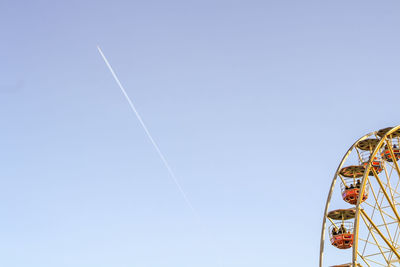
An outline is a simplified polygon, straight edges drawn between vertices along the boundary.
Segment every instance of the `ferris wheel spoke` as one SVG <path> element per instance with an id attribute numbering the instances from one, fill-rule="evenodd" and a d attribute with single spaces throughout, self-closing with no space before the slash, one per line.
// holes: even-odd
<path id="1" fill-rule="evenodd" d="M 396 193 L 398 189 L 400 184 L 400 179 L 398 179 L 397 182 L 395 189 L 395 191 Z M 398 193 L 399 194 L 400 196 L 400 193 Z"/>
<path id="2" fill-rule="evenodd" d="M 367 205 L 373 208 L 373 211 L 371 217 L 373 217 L 376 210 L 378 210 L 380 214 L 387 232 L 389 237 L 390 241 L 393 242 L 393 240 L 388 227 L 387 224 L 384 214 L 390 218 L 394 220 L 396 220 L 395 219 L 383 210 L 380 205 L 383 203 L 378 204 L 380 203 L 379 202 L 377 198 L 374 190 L 371 184 L 370 185 L 371 191 L 374 197 L 375 201 L 375 205 L 371 205 L 371 204 L 367 202 L 363 202 Z M 363 253 L 365 250 L 364 248 Z M 369 179 L 368 180 L 369 182 Z"/>
<path id="3" fill-rule="evenodd" d="M 375 244 L 374 245 L 379 249 L 380 253 L 386 262 L 389 263 L 389 261 L 385 255 L 382 248 L 384 247 L 380 245 L 373 231 L 371 231 L 371 228 L 372 224 L 370 224 L 370 227 L 366 221 L 366 220 L 362 215 L 362 218 L 365 224 L 369 230 L 370 233 L 375 242 Z M 363 254 L 365 251 L 366 250 L 363 250 Z M 372 242 L 368 242 L 368 243 L 372 243 L 373 244 Z"/>
<path id="4" fill-rule="evenodd" d="M 400 194 L 399 193 L 394 191 L 394 190 L 391 186 L 391 185 L 384 182 L 381 183 L 385 186 L 386 189 L 390 191 L 391 194 L 390 194 L 392 198 L 392 201 L 395 202 L 393 203 L 397 205 L 396 201 L 397 200 L 395 199 L 400 197 Z M 395 196 L 396 193 L 397 196 Z M 394 192 L 395 194 L 393 194 Z"/>
<path id="5" fill-rule="evenodd" d="M 395 168 L 395 166 L 389 162 L 387 161 L 382 162 L 384 163 L 382 167 L 385 167 L 386 169 L 390 169 L 390 173 L 387 175 L 391 176 L 393 172 L 393 171 Z M 389 166 L 389 168 L 386 168 L 386 166 Z"/>
<path id="6" fill-rule="evenodd" d="M 390 262 L 386 262 L 386 264 L 384 264 L 380 262 L 376 261 L 378 260 L 376 258 L 375 260 L 370 258 L 370 257 L 380 255 L 380 254 L 373 255 L 375 254 L 367 255 L 361 255 L 358 253 L 356 253 L 360 256 L 361 256 L 364 262 L 367 263 L 368 266 L 371 266 L 366 262 L 368 261 L 375 264 L 379 264 L 378 265 L 387 267 L 390 266 Z"/>
<path id="7" fill-rule="evenodd" d="M 359 238 L 359 240 L 360 240 L 371 245 L 379 247 L 377 246 L 379 246 L 384 249 L 386 250 L 390 250 L 390 248 L 378 244 L 362 238 Z M 384 253 L 382 249 L 382 252 L 371 254 L 365 254 L 365 252 L 362 253 L 358 252 L 363 255 L 365 256 L 363 257 L 367 257 L 375 255 L 382 255 L 380 254 Z"/>
<path id="8" fill-rule="evenodd" d="M 364 260 L 363 258 L 363 260 L 368 266 L 372 266 L 368 264 L 365 260 L 367 260 L 371 262 L 371 263 L 378 264 L 378 265 L 388 267 L 388 265 L 387 264 L 383 264 L 379 262 L 375 261 L 371 259 L 366 259 Z"/>
<path id="9" fill-rule="evenodd" d="M 388 188 L 391 194 L 394 205 L 397 206 L 399 205 L 396 200 L 400 195 L 398 191 L 397 192 L 400 183 L 400 179 L 397 179 L 396 187 L 394 188 L 391 186 L 390 181 L 391 180 L 393 181 L 392 175 L 395 167 L 391 164 L 384 164 L 383 168 L 388 182 L 385 186 Z M 388 227 L 387 226 L 392 224 L 396 224 L 396 228 L 394 234 L 394 238 L 390 238 L 393 245 L 397 246 L 398 241 L 400 236 L 398 230 L 399 232 L 399 223 L 396 219 L 394 221 L 390 223 L 384 222 L 386 228 Z M 392 251 L 390 254 L 389 252 L 389 260 L 391 260 L 394 254 Z M 390 168 L 390 172 L 389 173 L 386 167 L 387 166 L 391 167 Z M 383 208 L 387 208 L 388 206 L 384 207 L 380 207 Z M 388 231 L 388 232 L 390 236 L 390 231 Z M 391 147 L 391 143 L 389 146 Z"/>
<path id="10" fill-rule="evenodd" d="M 361 255 L 358 251 L 357 253 L 361 259 L 362 259 L 364 263 L 368 265 L 370 267 L 371 267 L 371 266 L 364 257 L 365 256 Z"/>
<path id="11" fill-rule="evenodd" d="M 397 245 L 398 239 L 399 238 L 398 231 L 399 225 L 397 220 L 389 214 L 383 209 L 379 207 L 373 206 L 369 203 L 366 202 L 362 204 L 364 204 L 368 205 L 374 209 L 371 216 L 371 220 L 373 220 L 374 211 L 377 209 L 380 211 L 382 219 L 382 223 L 381 224 L 377 224 L 377 227 L 381 229 L 383 228 L 386 230 L 388 237 L 390 241 L 393 245 Z M 393 225 L 397 226 L 394 234 L 390 231 L 389 227 Z M 384 214 L 390 219 L 388 220 L 384 218 L 386 217 L 382 215 Z M 368 228 L 368 231 L 371 231 L 370 225 L 366 227 Z M 365 251 L 366 247 L 366 243 L 363 250 L 363 254 Z M 367 240 L 369 238 L 370 234 L 370 232 L 368 232 Z M 377 202 L 376 205 L 378 204 Z"/>
<path id="12" fill-rule="evenodd" d="M 376 209 L 381 213 L 381 217 L 383 222 L 384 223 L 377 226 L 380 227 L 384 226 L 389 236 L 390 241 L 393 242 L 393 239 L 390 233 L 388 226 L 389 225 L 396 223 L 397 223 L 395 218 L 394 218 L 381 209 L 377 208 Z M 395 221 L 392 222 L 387 222 L 385 218 L 384 214 Z M 374 208 L 370 203 L 364 203 L 373 208 Z"/>
<path id="13" fill-rule="evenodd" d="M 383 193 L 386 198 L 387 201 L 391 207 L 398 221 L 400 222 L 400 217 L 395 206 L 392 201 L 391 201 L 389 196 L 386 191 L 385 188 L 380 179 L 374 168 L 371 168 L 371 170 L 372 170 L 376 180 L 381 188 L 381 189 Z"/>
<path id="14" fill-rule="evenodd" d="M 386 176 L 387 184 L 385 184 L 390 191 L 390 193 L 392 197 L 393 202 L 396 202 L 393 192 L 394 190 L 396 194 L 397 193 L 397 195 L 400 195 L 399 193 L 395 191 L 394 187 L 393 189 L 390 183 L 390 179 L 392 174 L 393 168 L 391 169 L 390 174 L 388 172 L 385 164 L 383 164 L 383 166 L 384 172 Z"/>
<path id="15" fill-rule="evenodd" d="M 386 223 L 388 226 L 393 224 L 397 224 L 398 226 L 398 222 L 397 221 L 393 221 L 391 222 L 386 222 Z M 381 227 L 385 225 L 383 224 L 379 225 L 376 226 Z M 396 237 L 396 234 L 395 235 Z"/>
<path id="16" fill-rule="evenodd" d="M 395 234 L 395 244 L 398 244 L 399 236 L 400 238 L 399 228 L 399 224 L 397 224 Z M 389 258 L 390 260 L 393 256 L 393 252 L 391 252 Z"/>
<path id="17" fill-rule="evenodd" d="M 380 253 L 372 253 L 374 254 L 362 255 L 366 258 L 371 258 L 369 257 L 379 256 L 382 254 Z M 385 249 L 387 250 L 383 251 L 383 253 L 388 254 L 391 252 L 390 249 Z"/>
<path id="18" fill-rule="evenodd" d="M 382 183 L 385 187 L 387 192 L 388 190 L 390 193 L 391 198 L 393 203 L 395 206 L 399 205 L 396 200 L 396 198 L 399 198 L 400 196 L 400 195 L 396 197 L 396 195 L 395 197 L 392 191 L 391 186 L 386 183 L 382 182 Z M 395 192 L 396 194 L 398 193 L 396 192 Z"/>
<path id="19" fill-rule="evenodd" d="M 379 190 L 378 195 L 376 195 L 374 188 L 368 177 L 367 178 L 368 182 L 373 196 L 375 201 L 373 206 L 372 204 L 371 204 L 367 201 L 363 202 L 363 204 L 366 204 L 374 209 L 371 216 L 372 218 L 374 215 L 375 210 L 378 210 L 381 214 L 382 218 L 384 219 L 383 213 L 384 214 L 394 220 L 395 220 L 395 218 L 391 216 L 391 215 L 384 211 L 385 207 L 387 208 L 391 206 L 382 206 L 383 201 L 384 199 L 382 194 L 382 197 L 380 201 L 378 200 L 379 196 L 382 191 L 383 190 Z"/>
<path id="20" fill-rule="evenodd" d="M 376 210 L 378 210 L 381 215 L 384 224 L 388 223 L 387 222 L 384 215 L 386 215 L 390 219 L 396 221 L 395 217 L 394 217 L 385 211 L 385 210 L 382 206 L 384 198 L 383 194 L 382 197 L 380 201 L 378 200 L 379 198 L 380 193 L 381 195 L 382 190 L 379 190 L 378 195 L 378 197 L 376 194 L 373 186 L 369 178 L 367 176 L 367 180 L 371 189 L 371 191 L 373 195 L 375 201 L 373 205 L 366 201 L 364 203 L 369 206 L 373 209 L 371 216 L 371 218 L 373 218 Z M 385 225 L 386 227 L 386 229 L 390 237 L 390 238 L 392 242 L 392 239 L 388 227 Z M 386 206 L 389 207 L 391 206 Z"/>
<path id="21" fill-rule="evenodd" d="M 380 208 L 384 209 L 388 209 L 392 207 L 388 205 L 389 206 L 383 206 Z M 400 206 L 400 203 L 397 203 L 394 205 L 399 206 Z M 397 198 L 398 198 L 398 197 L 397 196 Z"/>
<path id="22" fill-rule="evenodd" d="M 372 208 L 371 217 L 372 218 L 374 217 L 376 209 L 377 210 L 378 210 L 384 222 L 386 221 L 384 216 L 383 214 L 393 219 L 395 219 L 394 218 L 384 211 L 380 206 L 382 205 L 383 199 L 383 194 L 380 201 L 378 200 L 381 193 L 381 190 L 378 191 L 378 195 L 376 195 L 374 188 L 368 176 L 366 177 L 367 181 L 373 195 L 375 202 L 374 200 L 374 205 L 371 204 L 366 201 L 364 203 Z M 368 229 L 368 234 L 366 240 L 368 243 L 368 241 L 371 236 L 371 231 L 370 227 L 372 227 L 366 223 L 366 225 Z M 367 248 L 367 243 L 365 243 L 362 252 L 362 254 L 364 254 Z M 386 229 L 390 237 L 391 238 L 389 229 L 386 226 Z M 376 245 L 376 244 L 371 243 L 371 244 Z"/>
<path id="23" fill-rule="evenodd" d="M 365 218 L 368 221 L 383 240 L 390 248 L 395 254 L 396 255 L 398 259 L 400 259 L 400 255 L 393 246 L 387 239 L 375 224 L 372 220 L 365 212 L 363 209 L 360 209 L 361 215 L 361 217 Z M 372 233 L 371 230 L 370 232 Z"/>

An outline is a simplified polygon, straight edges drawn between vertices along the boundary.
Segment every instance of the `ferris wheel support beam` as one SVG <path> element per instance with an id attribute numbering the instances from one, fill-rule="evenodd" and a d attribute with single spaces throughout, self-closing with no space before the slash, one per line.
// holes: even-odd
<path id="1" fill-rule="evenodd" d="M 396 255 L 398 259 L 400 259 L 400 255 L 397 251 L 395 247 L 390 243 L 379 229 L 372 220 L 365 212 L 363 209 L 360 209 L 361 215 L 368 220 L 370 224 L 374 227 L 375 230 L 385 242 L 391 249 L 395 255 Z"/>

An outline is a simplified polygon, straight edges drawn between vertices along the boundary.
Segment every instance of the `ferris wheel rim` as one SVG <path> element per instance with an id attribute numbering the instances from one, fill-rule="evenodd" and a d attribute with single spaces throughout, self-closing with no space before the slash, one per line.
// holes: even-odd
<path id="1" fill-rule="evenodd" d="M 366 139 L 374 134 L 374 132 L 371 132 L 363 136 L 353 143 L 353 144 L 347 151 L 342 158 L 342 159 L 339 165 L 336 170 L 333 178 L 331 184 L 326 202 L 325 207 L 323 218 L 321 233 L 320 246 L 319 266 L 322 267 L 323 261 L 324 244 L 325 240 L 326 220 L 328 214 L 331 198 L 334 190 L 337 179 L 338 174 L 343 165 L 348 157 L 359 142 Z"/>
<path id="2" fill-rule="evenodd" d="M 379 142 L 374 149 L 371 148 L 368 161 L 362 161 L 364 158 L 360 156 L 360 152 L 356 149 L 359 157 L 360 161 L 365 163 L 365 171 L 362 177 L 362 183 L 360 188 L 360 195 L 362 195 L 366 189 L 367 190 L 370 183 L 368 176 L 375 176 L 377 182 L 380 182 L 379 187 L 385 195 L 386 199 L 392 206 L 392 212 L 396 215 L 398 223 L 400 227 L 400 215 L 397 210 L 396 205 L 397 202 L 394 198 L 392 189 L 389 182 L 391 174 L 387 176 L 387 167 L 389 166 L 390 171 L 396 170 L 398 179 L 400 179 L 400 167 L 396 160 L 388 160 L 397 157 L 400 149 L 394 150 L 397 146 L 393 144 L 395 138 L 399 139 L 398 141 L 400 144 L 400 125 L 394 127 L 390 127 L 369 133 L 358 139 L 347 151 L 344 155 L 333 177 L 326 202 L 321 232 L 320 249 L 319 266 L 322 267 L 324 256 L 325 238 L 327 219 L 329 208 L 339 173 L 353 149 L 357 148 L 357 144 L 371 136 L 374 135 L 379 139 Z M 355 203 L 356 215 L 354 221 L 354 239 L 355 241 L 352 250 L 352 261 L 348 265 L 355 266 L 359 266 L 359 262 L 357 262 L 357 255 L 360 254 L 360 258 L 369 266 L 370 266 L 361 255 L 357 249 L 359 239 L 360 215 L 363 216 L 364 224 L 362 225 L 366 225 L 365 218 L 361 213 L 363 212 L 361 205 L 363 201 L 360 196 Z M 378 176 L 378 173 L 375 168 L 374 159 L 385 144 L 385 153 L 390 156 L 385 156 L 386 164 L 382 165 L 386 173 L 386 177 L 388 180 L 384 187 Z M 396 245 L 397 239 L 393 244 L 393 240 L 391 240 L 393 246 L 390 246 L 389 242 L 385 239 L 385 234 L 380 233 L 380 237 L 386 241 L 390 248 L 392 253 L 389 257 L 389 261 L 385 262 L 389 265 L 394 262 L 400 262 L 400 253 L 396 252 L 398 247 Z M 388 187 L 392 200 L 391 200 L 386 191 Z M 398 260 L 392 260 L 393 255 L 397 255 Z M 395 193 L 399 194 L 396 187 L 394 190 Z M 380 248 L 380 244 L 374 244 Z M 389 162 L 393 163 L 386 166 L 385 166 Z M 379 211 L 381 211 L 381 209 L 378 205 Z M 372 233 L 370 228 L 367 229 Z M 385 259 L 387 258 L 382 254 Z M 343 177 L 341 177 L 343 183 Z"/>

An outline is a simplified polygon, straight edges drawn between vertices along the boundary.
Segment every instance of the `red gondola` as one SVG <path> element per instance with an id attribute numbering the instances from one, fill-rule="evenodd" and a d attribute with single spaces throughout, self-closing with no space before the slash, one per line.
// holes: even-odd
<path id="1" fill-rule="evenodd" d="M 392 154 L 389 148 L 387 147 L 385 147 L 385 148 L 381 154 L 381 156 L 384 160 L 389 162 L 393 162 L 392 155 Z M 395 161 L 398 161 L 400 158 L 400 149 L 398 148 L 394 145 L 392 149 L 393 155 L 394 153 Z"/>
<path id="2" fill-rule="evenodd" d="M 347 249 L 352 247 L 353 245 L 353 234 L 351 233 L 346 233 L 345 234 L 341 234 L 333 235 L 331 238 L 331 244 L 339 249 Z"/>

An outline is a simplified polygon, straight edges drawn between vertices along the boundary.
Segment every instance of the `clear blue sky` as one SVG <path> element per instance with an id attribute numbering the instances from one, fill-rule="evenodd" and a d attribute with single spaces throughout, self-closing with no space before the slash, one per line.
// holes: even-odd
<path id="1" fill-rule="evenodd" d="M 234 1 L 205 0 L 201 1 L 0 1 L 0 117 L 1 127 L 0 150 L 0 266 L 15 267 L 206 267 L 317 266 L 320 226 L 325 201 L 332 176 L 344 152 L 361 135 L 376 129 L 399 124 L 400 78 L 400 21 L 398 1 Z M 183 200 L 112 78 L 96 49 L 100 45 L 114 67 L 181 182 L 201 218 L 197 220 Z"/>

